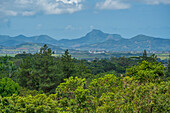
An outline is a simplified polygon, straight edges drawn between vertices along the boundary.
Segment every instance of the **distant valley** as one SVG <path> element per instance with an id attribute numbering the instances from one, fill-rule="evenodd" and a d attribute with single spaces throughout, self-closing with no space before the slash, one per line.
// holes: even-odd
<path id="1" fill-rule="evenodd" d="M 43 35 L 37 36 L 27 37 L 23 35 L 15 36 L 17 37 L 12 37 L 5 35 L 0 35 L 0 48 L 1 50 L 5 48 L 15 48 L 35 50 L 40 48 L 43 44 L 47 44 L 53 49 L 59 52 L 63 51 L 63 50 L 68 48 L 76 51 L 77 50 L 96 50 L 115 51 L 141 51 L 145 50 L 150 51 L 170 51 L 170 39 L 167 39 L 152 37 L 144 35 L 138 35 L 129 39 L 125 38 L 118 34 L 111 34 L 105 33 L 99 30 L 95 29 L 80 38 L 68 40 L 70 39 L 67 39 L 57 40 L 47 35 Z"/>

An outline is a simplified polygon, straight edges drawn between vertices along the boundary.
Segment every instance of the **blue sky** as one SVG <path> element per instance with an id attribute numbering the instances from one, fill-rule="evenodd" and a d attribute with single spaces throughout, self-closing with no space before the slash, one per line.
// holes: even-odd
<path id="1" fill-rule="evenodd" d="M 56 39 L 60 39 L 65 38 L 69 39 L 76 38 L 83 36 L 87 33 L 94 29 L 98 29 L 103 31 L 103 32 L 122 35 L 125 38 L 129 38 L 141 34 L 163 38 L 170 38 L 170 0 L 0 0 L 0 34 L 14 36 L 22 34 L 27 36 L 42 35 L 48 35 Z"/>

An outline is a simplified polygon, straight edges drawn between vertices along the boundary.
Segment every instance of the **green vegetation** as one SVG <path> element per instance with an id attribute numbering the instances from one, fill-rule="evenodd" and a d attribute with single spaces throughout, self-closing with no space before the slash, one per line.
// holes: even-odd
<path id="1" fill-rule="evenodd" d="M 68 78 L 71 76 L 75 76 L 82 75 L 82 73 L 86 74 L 86 70 L 83 70 L 79 68 L 83 68 L 83 64 L 77 63 L 75 64 L 72 59 L 67 50 L 64 55 L 61 56 L 63 57 L 58 57 L 56 58 L 52 56 L 53 53 L 51 49 L 46 46 L 48 45 L 43 45 L 45 46 L 41 48 L 39 53 L 35 54 L 32 56 L 28 55 L 27 58 L 22 61 L 17 71 L 17 79 L 20 86 L 33 90 L 42 91 L 46 93 L 54 93 L 57 86 L 58 85 L 65 79 L 63 78 Z M 23 55 L 20 55 L 20 57 L 23 57 Z"/>
<path id="2" fill-rule="evenodd" d="M 3 97 L 12 96 L 12 94 L 19 94 L 19 90 L 20 88 L 18 84 L 19 83 L 16 83 L 12 80 L 9 78 L 5 77 L 5 78 L 0 79 L 0 95 Z"/>
<path id="3" fill-rule="evenodd" d="M 126 72 L 127 77 L 128 76 L 132 76 L 136 78 L 136 80 L 141 81 L 139 82 L 143 83 L 147 81 L 152 82 L 156 82 L 160 80 L 164 77 L 164 71 L 165 69 L 163 65 L 159 63 L 150 63 L 146 61 L 143 61 L 142 63 L 136 66 L 131 67 L 133 68 L 128 68 Z"/>
<path id="4" fill-rule="evenodd" d="M 169 57 L 169 53 L 164 54 L 166 53 L 162 54 L 156 54 L 158 58 L 160 58 L 162 60 L 168 59 Z"/>
<path id="5" fill-rule="evenodd" d="M 4 56 L 9 55 L 7 56 L 15 57 L 16 54 L 0 54 L 0 56 Z"/>
<path id="6" fill-rule="evenodd" d="M 170 54 L 169 57 L 167 69 L 166 74 L 166 78 L 170 78 Z"/>
<path id="7" fill-rule="evenodd" d="M 112 57 L 121 57 L 125 56 L 126 58 L 133 57 L 137 57 L 142 55 L 142 53 L 126 53 L 118 52 L 108 53 L 92 54 L 87 52 L 83 52 L 77 53 L 79 52 L 75 53 L 77 52 L 74 53 L 72 52 L 70 53 L 73 58 L 82 59 L 87 59 L 92 60 L 96 58 L 103 59 L 110 59 Z M 169 54 L 167 53 L 165 54 L 154 54 L 158 57 L 156 58 L 160 58 L 162 60 L 167 60 L 169 56 Z M 10 54 L 0 54 L 0 56 L 5 56 L 7 55 L 13 57 L 16 57 L 14 56 L 19 54 L 14 54 L 8 53 Z M 62 56 L 62 53 L 56 53 L 51 56 L 53 56 L 57 57 Z M 26 52 L 27 52 L 29 51 L 23 50 L 22 49 L 21 53 Z M 149 53 L 148 53 L 149 56 L 153 54 Z M 35 51 L 34 49 L 34 52 L 37 52 L 37 50 Z"/>
<path id="8" fill-rule="evenodd" d="M 44 94 L 39 94 L 35 96 L 30 95 L 23 97 L 15 95 L 9 97 L 5 97 L 0 99 L 1 108 L 2 112 L 48 112 L 88 112 L 97 112 L 101 113 L 106 112 L 168 112 L 169 108 L 170 102 L 168 101 L 170 97 L 169 92 L 169 88 L 170 82 L 164 82 L 156 83 L 148 82 L 139 85 L 139 81 L 136 80 L 132 77 L 125 77 L 120 79 L 113 75 L 106 75 L 106 76 L 95 79 L 88 85 L 85 79 L 75 77 L 75 78 L 71 77 L 65 80 L 65 82 L 60 84 L 56 90 L 56 94 L 52 94 L 48 96 Z"/>
<path id="9" fill-rule="evenodd" d="M 169 69 L 170 63 L 167 69 L 162 64 L 157 62 L 155 55 L 148 56 L 144 51 L 144 55 L 136 58 L 116 57 L 112 57 L 109 59 L 100 59 L 96 58 L 90 62 L 86 60 L 79 60 L 72 58 L 67 49 L 62 56 L 55 57 L 53 56 L 54 52 L 46 45 L 40 48 L 40 52 L 35 54 L 27 54 L 25 53 L 17 55 L 14 57 L 0 57 L 1 64 L 0 65 L 0 112 L 5 113 L 27 112 L 30 113 L 53 113 L 58 112 L 64 113 L 69 112 L 76 113 L 91 113 L 95 112 L 100 113 L 125 112 L 160 113 L 169 112 L 170 104 L 169 100 L 170 98 L 170 92 Z"/>
<path id="10" fill-rule="evenodd" d="M 14 73 L 14 72 L 16 69 L 16 67 L 13 61 L 9 60 L 11 59 L 11 57 L 5 56 L 6 57 L 1 57 L 0 62 L 0 79 L 4 77 L 11 77 Z"/>

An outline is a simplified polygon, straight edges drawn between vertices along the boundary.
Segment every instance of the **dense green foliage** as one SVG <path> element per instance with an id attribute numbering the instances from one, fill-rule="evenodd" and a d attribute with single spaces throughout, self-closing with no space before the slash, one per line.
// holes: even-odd
<path id="1" fill-rule="evenodd" d="M 170 76 L 170 54 L 169 56 L 168 65 L 166 73 L 166 78 L 169 78 Z"/>
<path id="2" fill-rule="evenodd" d="M 0 59 L 0 78 L 7 77 L 12 77 L 12 76 L 14 73 L 16 69 L 16 67 L 13 62 L 13 61 L 10 60 L 10 57 L 6 56 L 1 58 Z"/>
<path id="3" fill-rule="evenodd" d="M 89 86 L 85 79 L 69 77 L 71 78 L 66 79 L 64 83 L 60 84 L 56 90 L 56 94 L 52 94 L 48 96 L 44 94 L 39 94 L 35 96 L 27 95 L 29 96 L 22 97 L 14 95 L 10 97 L 5 97 L 0 99 L 0 109 L 4 112 L 65 112 L 97 112 L 101 113 L 106 112 L 159 112 L 168 112 L 170 103 L 168 100 L 170 99 L 169 90 L 170 82 L 164 82 L 156 83 L 148 82 L 144 84 L 143 83 L 139 85 L 139 81 L 135 80 L 134 77 L 130 77 L 118 78 L 113 75 L 107 75 L 97 79 L 92 80 Z"/>
<path id="4" fill-rule="evenodd" d="M 18 77 L 19 81 L 18 81 L 22 87 L 25 87 L 29 89 L 34 89 L 39 91 L 42 90 L 47 93 L 47 92 L 51 91 L 60 80 L 61 79 L 60 77 L 61 75 L 57 73 L 60 73 L 60 69 L 56 68 L 55 66 L 56 62 L 54 61 L 54 57 L 50 56 L 52 55 L 52 51 L 46 45 L 40 49 L 40 53 L 35 54 L 32 58 L 28 57 L 27 58 L 23 60 L 18 71 Z"/>
<path id="5" fill-rule="evenodd" d="M 20 86 L 33 90 L 42 91 L 46 93 L 54 93 L 57 86 L 58 85 L 66 78 L 68 78 L 71 76 L 76 76 L 88 73 L 87 69 L 82 68 L 84 67 L 83 64 L 79 63 L 74 63 L 72 57 L 71 59 L 71 55 L 69 55 L 68 50 L 65 52 L 65 54 L 60 57 L 56 58 L 52 56 L 53 53 L 50 48 L 47 47 L 47 45 L 43 45 L 45 46 L 41 48 L 39 53 L 37 53 L 30 57 L 31 56 L 29 56 L 21 62 L 21 64 L 18 69 L 17 76 L 18 84 L 19 82 Z"/>
<path id="6" fill-rule="evenodd" d="M 164 71 L 165 69 L 163 65 L 159 63 L 158 65 L 156 62 L 152 63 L 146 62 L 148 61 L 143 61 L 142 63 L 136 66 L 134 66 L 131 68 L 127 69 L 126 75 L 131 76 L 135 76 L 135 78 L 141 82 L 143 82 L 143 83 L 147 81 L 151 82 L 155 82 L 156 81 L 161 80 L 161 77 L 162 79 L 164 75 Z"/>
<path id="7" fill-rule="evenodd" d="M 146 51 L 145 49 L 142 56 L 134 57 L 130 57 L 133 58 L 137 59 L 143 61 L 145 61 L 143 60 L 150 62 L 157 62 L 157 56 L 154 54 L 153 54 L 150 56 L 148 56 Z"/>
<path id="8" fill-rule="evenodd" d="M 78 113 L 95 112 L 99 113 L 124 112 L 132 112 L 149 113 L 153 112 L 157 113 L 161 112 L 169 112 L 170 104 L 169 100 L 170 98 L 170 82 L 168 77 L 169 71 L 168 69 L 167 72 L 162 64 L 155 61 L 156 56 L 151 57 L 147 57 L 146 50 L 141 58 L 143 59 L 138 59 L 122 57 L 119 58 L 113 57 L 109 59 L 97 59 L 97 58 L 90 62 L 85 60 L 79 60 L 72 58 L 67 49 L 62 56 L 56 57 L 52 57 L 53 51 L 45 45 L 40 50 L 40 52 L 32 55 L 24 53 L 12 58 L 10 57 L 0 57 L 1 64 L 0 83 L 0 112 L 5 113 L 27 112 L 30 113 L 50 113 L 59 112 L 63 113 L 68 112 Z"/>
<path id="9" fill-rule="evenodd" d="M 5 78 L 0 79 L 0 96 L 4 97 L 8 96 L 12 96 L 14 94 L 19 94 L 20 88 L 18 84 L 19 83 L 16 83 L 12 80 L 9 78 L 5 77 Z"/>

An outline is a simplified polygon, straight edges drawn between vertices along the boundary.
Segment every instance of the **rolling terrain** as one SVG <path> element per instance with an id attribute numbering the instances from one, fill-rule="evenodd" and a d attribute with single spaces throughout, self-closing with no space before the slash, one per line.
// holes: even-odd
<path id="1" fill-rule="evenodd" d="M 99 30 L 98 30 L 95 29 L 88 33 L 84 36 L 80 38 L 74 39 L 68 40 L 70 39 L 65 39 L 57 40 L 47 35 L 43 35 L 37 36 L 27 37 L 23 35 L 19 35 L 14 37 L 12 37 L 5 35 L 0 35 L 0 49 L 4 48 L 5 47 L 10 47 L 17 48 L 22 45 L 23 47 L 32 48 L 36 48 L 37 44 L 41 45 L 44 44 L 48 44 L 52 46 L 55 50 L 59 50 L 69 48 L 69 49 L 86 50 L 98 50 L 117 51 L 143 51 L 144 49 L 148 51 L 170 51 L 170 39 L 166 39 L 154 37 L 143 35 L 138 35 L 129 39 L 125 38 L 118 34 L 111 34 L 105 33 Z M 28 45 L 29 43 L 29 47 Z"/>

